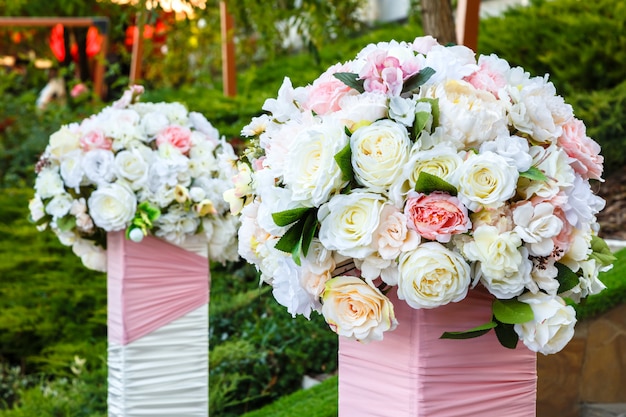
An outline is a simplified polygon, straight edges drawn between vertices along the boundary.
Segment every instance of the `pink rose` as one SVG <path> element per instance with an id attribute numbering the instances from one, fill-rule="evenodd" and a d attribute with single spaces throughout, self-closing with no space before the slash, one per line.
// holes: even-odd
<path id="1" fill-rule="evenodd" d="M 575 160 L 571 164 L 572 168 L 585 179 L 593 179 L 600 180 L 603 170 L 603 156 L 599 155 L 600 149 L 600 145 L 592 139 L 586 136 L 586 129 L 584 123 L 580 120 L 572 118 L 562 126 L 563 130 L 562 136 L 558 138 L 557 144 L 562 147 L 569 157 Z"/>
<path id="2" fill-rule="evenodd" d="M 321 115 L 326 114 L 340 110 L 339 102 L 341 98 L 353 91 L 352 88 L 346 85 L 332 74 L 339 72 L 349 72 L 349 69 L 343 65 L 338 64 L 331 67 L 317 79 L 313 83 L 309 90 L 308 100 L 303 106 Z"/>
<path id="3" fill-rule="evenodd" d="M 85 152 L 96 149 L 112 150 L 112 140 L 106 137 L 103 131 L 98 129 L 94 129 L 89 131 L 80 137 L 79 144 L 80 148 Z"/>
<path id="4" fill-rule="evenodd" d="M 156 139 L 157 147 L 167 143 L 180 150 L 181 153 L 185 154 L 191 149 L 191 130 L 186 127 L 174 125 L 175 126 L 169 126 L 164 129 L 157 135 Z"/>
<path id="5" fill-rule="evenodd" d="M 449 242 L 453 234 L 458 234 L 466 232 L 471 226 L 467 208 L 462 204 L 458 198 L 442 192 L 434 192 L 428 195 L 414 192 L 410 192 L 408 196 L 404 211 L 407 218 L 407 226 L 411 229 L 416 231 L 425 238 L 443 243 Z"/>

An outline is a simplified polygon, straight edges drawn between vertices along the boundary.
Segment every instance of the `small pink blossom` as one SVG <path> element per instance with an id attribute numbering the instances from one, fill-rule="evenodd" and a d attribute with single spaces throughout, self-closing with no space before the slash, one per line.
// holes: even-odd
<path id="1" fill-rule="evenodd" d="M 368 92 L 374 92 L 383 93 L 392 96 L 397 96 L 401 93 L 404 80 L 419 71 L 420 67 L 419 63 L 416 58 L 415 60 L 408 59 L 402 62 L 396 57 L 390 56 L 386 50 L 375 50 L 368 55 L 365 64 L 359 73 L 359 77 L 364 80 L 364 90 Z"/>
<path id="2" fill-rule="evenodd" d="M 89 131 L 80 137 L 79 144 L 80 148 L 85 152 L 97 149 L 111 150 L 113 141 L 105 136 L 104 132 L 98 129 L 94 129 Z"/>
<path id="3" fill-rule="evenodd" d="M 425 238 L 443 243 L 449 242 L 453 234 L 458 234 L 466 232 L 471 226 L 467 208 L 462 204 L 458 198 L 442 192 L 434 192 L 428 195 L 420 193 L 410 192 L 404 210 L 407 220 L 408 227 L 416 231 Z"/>
<path id="4" fill-rule="evenodd" d="M 159 133 L 156 138 L 156 142 L 159 147 L 166 143 L 178 149 L 182 154 L 187 154 L 191 147 L 191 132 L 189 128 L 181 126 L 174 125 L 172 126 L 168 126 Z"/>
<path id="5" fill-rule="evenodd" d="M 344 65 L 338 64 L 331 67 L 317 79 L 313 83 L 309 90 L 308 98 L 303 108 L 309 109 L 321 115 L 326 114 L 340 110 L 339 103 L 342 97 L 354 90 L 332 75 L 338 72 L 349 72 L 349 69 Z"/>
<path id="6" fill-rule="evenodd" d="M 77 84 L 72 88 L 70 93 L 71 97 L 76 98 L 81 95 L 88 92 L 89 90 L 85 84 L 81 83 L 80 83 L 78 84 Z"/>
<path id="7" fill-rule="evenodd" d="M 494 96 L 498 97 L 498 90 L 506 85 L 506 81 L 505 74 L 497 70 L 490 65 L 490 61 L 485 60 L 479 63 L 479 69 L 464 79 L 466 81 L 473 85 L 476 89 L 485 90 L 491 92 Z"/>
<path id="8" fill-rule="evenodd" d="M 557 144 L 562 147 L 569 157 L 573 159 L 571 163 L 572 168 L 585 179 L 592 179 L 601 180 L 601 176 L 603 171 L 603 157 L 599 154 L 601 149 L 599 144 L 586 135 L 586 129 L 584 123 L 576 118 L 572 118 L 562 126 L 563 132 L 561 136 L 557 139 Z"/>

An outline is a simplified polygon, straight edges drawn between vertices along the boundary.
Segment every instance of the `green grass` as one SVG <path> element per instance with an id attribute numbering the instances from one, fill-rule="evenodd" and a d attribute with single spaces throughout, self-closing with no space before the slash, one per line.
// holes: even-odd
<path id="1" fill-rule="evenodd" d="M 295 392 L 295 393 L 281 398 L 277 401 L 261 409 L 244 414 L 242 417 L 298 417 L 302 416 L 311 417 L 336 417 L 338 412 L 338 377 L 334 376 L 311 388 Z"/>

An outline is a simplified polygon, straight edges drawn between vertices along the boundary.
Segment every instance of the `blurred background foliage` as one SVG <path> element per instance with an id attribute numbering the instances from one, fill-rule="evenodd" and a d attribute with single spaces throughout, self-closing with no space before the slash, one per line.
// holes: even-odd
<path id="1" fill-rule="evenodd" d="M 28 199 L 32 196 L 33 168 L 50 135 L 62 125 L 85 118 L 118 97 L 129 80 L 130 50 L 127 39 L 141 5 L 115 5 L 108 2 L 0 0 L 0 12 L 4 15 L 90 15 L 107 13 L 112 23 L 107 79 L 110 93 L 104 102 L 90 93 L 38 109 L 35 103 L 51 72 L 35 66 L 36 58 L 47 58 L 71 86 L 76 81 L 76 61 L 63 66 L 49 49 L 49 30 L 0 27 L 0 53 L 18 56 L 15 67 L 1 67 L 0 77 L 0 417 L 37 416 L 106 416 L 106 276 L 84 269 L 76 257 L 50 233 L 40 233 L 28 221 Z M 142 84 L 146 85 L 145 101 L 178 101 L 203 114 L 235 145 L 243 146 L 239 131 L 254 116 L 259 115 L 265 98 L 274 97 L 285 76 L 289 76 L 295 86 L 310 83 L 331 64 L 348 59 L 368 43 L 393 39 L 410 41 L 421 34 L 418 1 L 411 1 L 412 12 L 406 21 L 384 24 L 364 22 L 357 6 L 364 1 L 278 0 L 267 2 L 244 0 L 227 2 L 236 20 L 237 96 L 225 98 L 222 92 L 219 1 L 211 0 L 191 16 L 180 16 L 158 9 L 146 12 L 152 35 L 146 38 Z M 588 134 L 602 144 L 605 161 L 605 177 L 624 167 L 626 143 L 626 4 L 609 0 L 582 2 L 575 0 L 532 1 L 529 7 L 513 9 L 501 16 L 480 21 L 479 53 L 495 53 L 515 65 L 521 65 L 533 75 L 547 74 L 587 126 Z M 225 265 L 213 265 L 210 311 L 210 415 L 231 417 L 255 410 L 299 389 L 304 375 L 333 374 L 337 366 L 337 340 L 320 317 L 293 319 L 271 296 L 269 287 L 260 287 L 255 270 L 242 262 Z M 590 301 L 582 316 L 598 314 L 608 306 L 624 301 L 626 294 L 616 274 L 608 277 L 613 289 Z M 330 404 L 336 401 L 336 378 L 331 378 L 316 392 Z M 256 411 L 252 416 L 279 415 L 277 410 L 305 401 L 301 396 L 266 411 Z M 321 410 L 319 416 L 336 415 L 336 408 L 310 404 L 309 409 Z"/>

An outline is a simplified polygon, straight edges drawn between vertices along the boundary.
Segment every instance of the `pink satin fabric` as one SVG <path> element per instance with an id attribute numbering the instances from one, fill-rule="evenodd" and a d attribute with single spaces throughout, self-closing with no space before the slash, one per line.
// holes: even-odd
<path id="1" fill-rule="evenodd" d="M 108 338 L 113 342 L 125 345 L 208 303 L 209 297 L 209 263 L 207 258 L 181 248 L 154 237 L 148 236 L 139 244 L 126 239 L 123 232 L 108 233 L 107 244 Z"/>
<path id="2" fill-rule="evenodd" d="M 520 342 L 515 350 L 506 349 L 500 345 L 493 331 L 478 338 L 466 340 L 439 339 L 443 332 L 465 330 L 487 322 L 491 317 L 490 306 L 493 298 L 485 291 L 472 290 L 465 300 L 431 310 L 415 310 L 397 299 L 395 288 L 389 295 L 394 305 L 399 324 L 395 331 L 385 333 L 383 341 L 364 344 L 340 337 L 339 350 L 339 417 L 363 417 L 367 416 L 400 417 L 531 417 L 536 415 L 536 354 L 528 349 Z"/>

